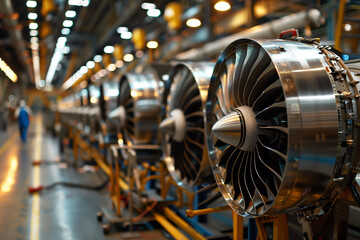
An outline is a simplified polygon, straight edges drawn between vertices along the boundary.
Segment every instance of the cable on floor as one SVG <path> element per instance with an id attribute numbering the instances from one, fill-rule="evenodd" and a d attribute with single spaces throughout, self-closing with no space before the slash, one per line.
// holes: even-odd
<path id="1" fill-rule="evenodd" d="M 51 184 L 46 186 L 42 185 L 35 187 L 29 187 L 28 190 L 29 193 L 32 194 L 36 192 L 39 192 L 43 190 L 49 190 L 59 185 L 68 187 L 85 189 L 90 190 L 98 191 L 104 189 L 102 188 L 106 187 L 109 181 L 109 177 L 107 175 L 105 181 L 99 185 L 91 186 L 93 185 L 87 185 L 79 183 L 65 182 L 63 181 L 55 182 Z"/>

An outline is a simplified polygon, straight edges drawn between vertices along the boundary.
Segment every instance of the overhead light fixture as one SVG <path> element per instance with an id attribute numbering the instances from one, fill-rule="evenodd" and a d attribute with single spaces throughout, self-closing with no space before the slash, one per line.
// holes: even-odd
<path id="1" fill-rule="evenodd" d="M 352 25 L 348 23 L 347 22 L 344 26 L 344 30 L 347 31 L 351 31 L 352 29 Z"/>
<path id="2" fill-rule="evenodd" d="M 138 58 L 142 58 L 144 54 L 145 53 L 141 50 L 137 50 L 139 51 L 136 51 L 135 56 Z"/>
<path id="3" fill-rule="evenodd" d="M 145 10 L 154 9 L 156 8 L 156 5 L 153 3 L 151 3 L 145 2 L 141 4 L 141 8 Z"/>
<path id="4" fill-rule="evenodd" d="M 88 68 L 86 66 L 82 66 L 80 69 L 80 71 L 82 74 L 86 74 L 88 72 Z"/>
<path id="5" fill-rule="evenodd" d="M 129 54 L 125 54 L 123 59 L 124 59 L 125 62 L 129 62 L 133 61 L 134 57 L 132 54 L 128 53 Z"/>
<path id="6" fill-rule="evenodd" d="M 2 70 L 5 74 L 5 75 L 9 77 L 11 81 L 16 82 L 17 80 L 17 76 L 13 71 L 7 64 L 5 61 L 0 58 L 0 66 L 1 72 Z"/>
<path id="7" fill-rule="evenodd" d="M 32 0 L 28 0 L 26 3 L 26 6 L 29 8 L 35 8 L 37 6 L 37 2 Z"/>
<path id="8" fill-rule="evenodd" d="M 38 35 L 38 31 L 36 30 L 30 30 L 30 36 L 34 37 Z"/>
<path id="9" fill-rule="evenodd" d="M 73 26 L 73 21 L 71 20 L 64 20 L 63 25 L 64 27 L 68 27 L 69 28 Z"/>
<path id="10" fill-rule="evenodd" d="M 70 34 L 70 29 L 68 28 L 64 28 L 61 30 L 61 34 L 66 35 Z"/>
<path id="11" fill-rule="evenodd" d="M 31 43 L 38 43 L 39 39 L 36 37 L 31 37 L 30 40 Z"/>
<path id="12" fill-rule="evenodd" d="M 64 46 L 62 50 L 62 53 L 65 54 L 69 54 L 70 52 L 70 47 L 68 46 Z"/>
<path id="13" fill-rule="evenodd" d="M 119 68 L 123 67 L 124 64 L 122 60 L 117 60 L 116 63 L 116 67 Z"/>
<path id="14" fill-rule="evenodd" d="M 201 26 L 201 21 L 199 19 L 195 18 L 191 18 L 187 20 L 186 23 L 187 26 L 195 28 Z"/>
<path id="15" fill-rule="evenodd" d="M 78 79 L 82 77 L 83 75 L 80 70 L 80 68 L 75 74 L 76 79 Z"/>
<path id="16" fill-rule="evenodd" d="M 110 54 L 114 52 L 114 47 L 109 45 L 110 46 L 105 46 L 104 48 L 104 52 Z"/>
<path id="17" fill-rule="evenodd" d="M 32 43 L 31 46 L 31 48 L 37 50 L 35 49 L 39 49 L 39 44 L 37 43 Z"/>
<path id="18" fill-rule="evenodd" d="M 230 9 L 231 8 L 230 4 L 226 1 L 220 0 L 222 1 L 218 1 L 214 6 L 215 10 L 220 11 L 226 11 Z"/>
<path id="19" fill-rule="evenodd" d="M 107 71 L 105 69 L 101 69 L 99 72 L 99 76 L 102 78 L 103 77 L 107 74 Z"/>
<path id="20" fill-rule="evenodd" d="M 68 4 L 74 6 L 80 6 L 87 7 L 89 5 L 90 1 L 91 0 L 68 0 Z"/>
<path id="21" fill-rule="evenodd" d="M 89 69 L 93 69 L 95 66 L 95 65 L 94 61 L 89 61 L 86 63 L 86 67 Z"/>
<path id="22" fill-rule="evenodd" d="M 65 12 L 65 16 L 68 18 L 74 18 L 76 15 L 76 11 L 72 10 L 68 10 Z"/>
<path id="23" fill-rule="evenodd" d="M 116 69 L 116 65 L 113 63 L 112 63 L 108 65 L 107 69 L 110 71 L 115 71 Z"/>
<path id="24" fill-rule="evenodd" d="M 100 55 L 95 55 L 94 58 L 93 58 L 95 62 L 101 62 L 102 60 L 102 56 Z"/>
<path id="25" fill-rule="evenodd" d="M 156 49 L 158 46 L 158 42 L 156 41 L 151 41 L 147 42 L 147 47 L 150 49 Z"/>
<path id="26" fill-rule="evenodd" d="M 29 25 L 29 29 L 34 30 L 38 29 L 38 24 L 33 22 L 32 21 Z"/>
<path id="27" fill-rule="evenodd" d="M 161 13 L 162 12 L 158 9 L 154 8 L 155 9 L 150 9 L 147 11 L 147 15 L 150 17 L 159 17 Z"/>
<path id="28" fill-rule="evenodd" d="M 128 28 L 126 27 L 121 27 L 123 26 L 119 27 L 118 26 L 117 31 L 120 35 L 121 34 L 125 32 L 128 32 Z"/>
<path id="29" fill-rule="evenodd" d="M 131 39 L 132 35 L 132 33 L 130 32 L 125 32 L 121 33 L 120 37 L 123 39 Z"/>
<path id="30" fill-rule="evenodd" d="M 65 45 L 67 41 L 67 38 L 62 36 L 63 37 L 59 37 L 57 41 L 56 47 L 60 49 L 64 48 Z"/>
<path id="31" fill-rule="evenodd" d="M 36 20 L 38 16 L 37 13 L 30 12 L 28 15 L 28 19 L 32 20 Z"/>

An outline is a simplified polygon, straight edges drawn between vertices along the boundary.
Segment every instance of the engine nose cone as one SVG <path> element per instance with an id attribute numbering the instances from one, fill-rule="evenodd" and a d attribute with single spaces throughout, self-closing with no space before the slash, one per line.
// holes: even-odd
<path id="1" fill-rule="evenodd" d="M 126 118 L 126 111 L 124 107 L 123 106 L 119 106 L 119 107 L 115 109 L 111 112 L 108 114 L 108 118 L 111 120 L 116 122 L 120 127 L 124 127 L 125 126 Z"/>
<path id="2" fill-rule="evenodd" d="M 235 111 L 234 111 L 220 119 L 220 120 L 216 122 L 212 128 L 212 132 L 217 138 L 226 143 L 235 146 L 239 146 L 241 137 L 242 136 L 244 135 L 243 131 L 244 131 L 243 123 L 240 119 L 239 114 Z"/>
<path id="3" fill-rule="evenodd" d="M 214 124 L 212 128 L 212 132 L 217 138 L 226 143 L 232 145 L 241 149 L 245 151 L 252 151 L 255 147 L 257 139 L 257 124 L 255 119 L 255 115 L 250 107 L 245 106 L 241 106 L 222 118 Z"/>
<path id="4" fill-rule="evenodd" d="M 161 122 L 159 127 L 161 131 L 163 131 L 165 133 L 170 134 L 168 135 L 173 136 L 175 132 L 175 122 L 174 118 L 170 116 L 171 117 L 169 117 L 165 119 Z"/>

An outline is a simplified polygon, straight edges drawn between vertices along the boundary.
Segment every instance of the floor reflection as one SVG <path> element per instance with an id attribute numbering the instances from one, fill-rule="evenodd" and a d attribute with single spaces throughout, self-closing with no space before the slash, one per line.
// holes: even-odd
<path id="1" fill-rule="evenodd" d="M 13 185 L 14 185 L 15 181 L 16 174 L 18 166 L 18 157 L 14 155 L 12 156 L 10 156 L 9 167 L 7 171 L 6 177 L 2 183 L 1 184 L 1 192 L 4 193 L 10 192 Z"/>

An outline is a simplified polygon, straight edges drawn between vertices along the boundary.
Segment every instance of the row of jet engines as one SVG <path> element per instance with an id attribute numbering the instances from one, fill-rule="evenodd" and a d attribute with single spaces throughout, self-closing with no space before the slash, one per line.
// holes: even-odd
<path id="1" fill-rule="evenodd" d="M 329 211 L 340 197 L 345 188 L 351 188 L 356 196 L 354 186 L 359 165 L 358 137 L 359 95 L 357 84 L 359 80 L 359 62 L 345 62 L 328 47 L 321 46 L 317 39 L 293 37 L 288 40 L 279 39 L 269 40 L 240 39 L 230 44 L 220 55 L 216 62 L 178 62 L 174 64 L 154 64 L 143 68 L 140 72 L 112 73 L 95 83 L 90 82 L 86 88 L 63 99 L 58 105 L 63 121 L 81 129 L 83 135 L 99 142 L 122 143 L 126 145 L 161 145 L 161 155 L 149 152 L 143 159 L 165 162 L 171 176 L 179 186 L 186 188 L 201 184 L 216 182 L 223 197 L 233 210 L 245 217 L 278 214 L 284 212 L 303 212 L 314 217 Z"/>

